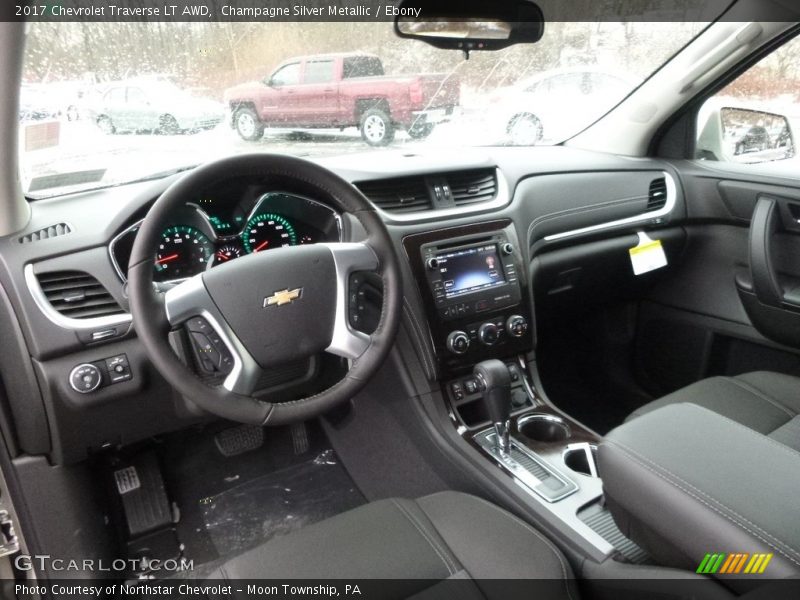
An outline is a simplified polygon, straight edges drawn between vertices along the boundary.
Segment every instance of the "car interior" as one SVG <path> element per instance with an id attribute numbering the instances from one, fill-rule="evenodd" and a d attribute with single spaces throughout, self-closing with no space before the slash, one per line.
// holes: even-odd
<path id="1" fill-rule="evenodd" d="M 796 598 L 800 561 L 800 188 L 791 106 L 800 107 L 800 7 L 790 0 L 736 0 L 699 13 L 697 32 L 598 119 L 557 144 L 434 147 L 423 144 L 311 157 L 271 151 L 269 143 L 152 176 L 40 197 L 22 186 L 18 89 L 25 76 L 26 18 L 0 22 L 0 121 L 0 565 L 5 583 L 114 580 L 140 585 L 268 580 L 363 581 L 376 598 Z M 487 3 L 425 2 L 427 21 L 408 13 L 381 23 L 401 46 L 454 55 L 467 66 L 512 45 L 536 47 L 558 15 L 549 3 L 508 0 Z M 783 69 L 789 108 L 759 102 L 757 71 L 765 65 Z M 726 92 L 741 81 L 755 81 L 739 100 Z M 456 36 L 442 28 L 447 24 L 476 31 Z"/>

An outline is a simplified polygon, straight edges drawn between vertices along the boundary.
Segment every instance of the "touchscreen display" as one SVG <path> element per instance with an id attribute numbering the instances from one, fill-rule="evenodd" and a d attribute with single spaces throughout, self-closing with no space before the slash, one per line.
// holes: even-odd
<path id="1" fill-rule="evenodd" d="M 505 277 L 502 263 L 499 258 L 496 244 L 487 245 L 444 253 L 437 256 L 442 281 L 444 285 L 445 296 L 449 298 L 477 291 L 505 283 Z"/>

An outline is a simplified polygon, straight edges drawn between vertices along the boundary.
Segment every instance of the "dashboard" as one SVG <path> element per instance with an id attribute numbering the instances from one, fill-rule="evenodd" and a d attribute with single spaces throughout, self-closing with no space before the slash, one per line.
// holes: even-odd
<path id="1" fill-rule="evenodd" d="M 341 220 L 336 212 L 318 201 L 292 193 L 272 190 L 262 184 L 235 181 L 218 184 L 197 197 L 188 200 L 184 207 L 173 215 L 172 222 L 163 232 L 154 259 L 154 281 L 163 283 L 183 280 L 245 255 L 263 252 L 280 247 L 327 242 L 338 242 L 341 238 Z M 111 260 L 123 281 L 127 281 L 127 267 L 135 239 L 142 222 L 141 219 L 118 234 L 109 245 Z"/>
<path id="2" fill-rule="evenodd" d="M 571 262 L 556 260 L 557 254 L 593 240 L 599 229 L 617 235 L 629 234 L 641 224 L 664 226 L 686 214 L 680 185 L 667 185 L 666 205 L 656 213 L 649 205 L 648 191 L 654 181 L 676 172 L 669 163 L 657 160 L 636 160 L 560 147 L 537 147 L 463 151 L 459 154 L 387 152 L 329 157 L 317 161 L 357 186 L 374 203 L 402 258 L 404 281 L 404 329 L 398 346 L 414 354 L 421 376 L 412 378 L 422 394 L 435 382 L 461 376 L 467 365 L 489 356 L 505 356 L 529 349 L 536 338 L 533 291 L 541 290 L 538 302 L 562 298 L 549 292 L 570 285 Z M 125 285 L 128 261 L 140 223 L 160 195 L 182 175 L 32 202 L 27 230 L 0 239 L 0 331 L 10 350 L 0 354 L 0 371 L 18 374 L 3 381 L 18 431 L 19 446 L 27 453 L 50 456 L 55 464 L 71 464 L 110 444 L 128 444 L 205 418 L 180 399 L 159 374 L 137 338 Z M 288 245 L 363 240 L 365 235 L 356 215 L 334 213 L 311 189 L 254 176 L 251 180 L 218 182 L 174 212 L 157 248 L 153 248 L 154 279 L 162 283 L 183 279 L 246 255 Z M 315 388 L 338 381 L 341 365 L 328 363 L 325 352 L 319 360 L 288 364 L 265 375 L 263 388 L 279 400 L 315 392 Z M 78 365 L 114 366 L 126 360 L 128 377 L 89 393 L 78 393 L 70 386 L 70 375 Z M 489 170 L 497 173 L 495 199 L 476 203 L 464 176 Z M 457 207 L 443 208 L 434 199 L 443 182 L 463 200 Z M 430 191 L 431 205 L 415 212 L 406 205 L 426 190 Z M 584 274 L 584 281 L 606 276 L 600 268 Z M 193 360 L 190 347 L 175 340 L 187 360 Z M 365 289 L 365 297 L 381 297 Z"/>

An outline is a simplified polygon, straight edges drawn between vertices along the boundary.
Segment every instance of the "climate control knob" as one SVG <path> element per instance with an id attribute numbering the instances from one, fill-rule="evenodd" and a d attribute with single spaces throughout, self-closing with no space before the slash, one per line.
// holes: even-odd
<path id="1" fill-rule="evenodd" d="M 463 331 L 455 330 L 448 335 L 446 344 L 449 351 L 455 354 L 462 355 L 466 353 L 470 344 L 469 336 Z"/>
<path id="2" fill-rule="evenodd" d="M 523 316 L 517 315 L 511 315 L 506 322 L 506 331 L 513 337 L 519 338 L 524 336 L 528 328 L 528 322 Z"/>
<path id="3" fill-rule="evenodd" d="M 482 344 L 491 346 L 498 342 L 499 338 L 499 330 L 496 324 L 488 322 L 481 325 L 478 331 L 478 337 Z"/>
<path id="4" fill-rule="evenodd" d="M 76 366 L 71 372 L 69 378 L 69 383 L 73 390 L 79 393 L 84 394 L 92 392 L 98 388 L 102 382 L 102 375 L 98 367 L 90 363 L 86 363 Z"/>

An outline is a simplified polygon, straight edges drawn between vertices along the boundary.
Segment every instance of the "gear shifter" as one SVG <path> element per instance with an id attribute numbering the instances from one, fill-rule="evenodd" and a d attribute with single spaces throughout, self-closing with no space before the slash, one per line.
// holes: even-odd
<path id="1" fill-rule="evenodd" d="M 509 420 L 512 407 L 511 392 L 511 377 L 507 367 L 502 361 L 495 359 L 479 362 L 474 368 L 473 373 L 478 381 L 488 413 L 495 430 L 497 438 L 497 447 L 506 454 L 510 449 L 509 438 Z"/>

